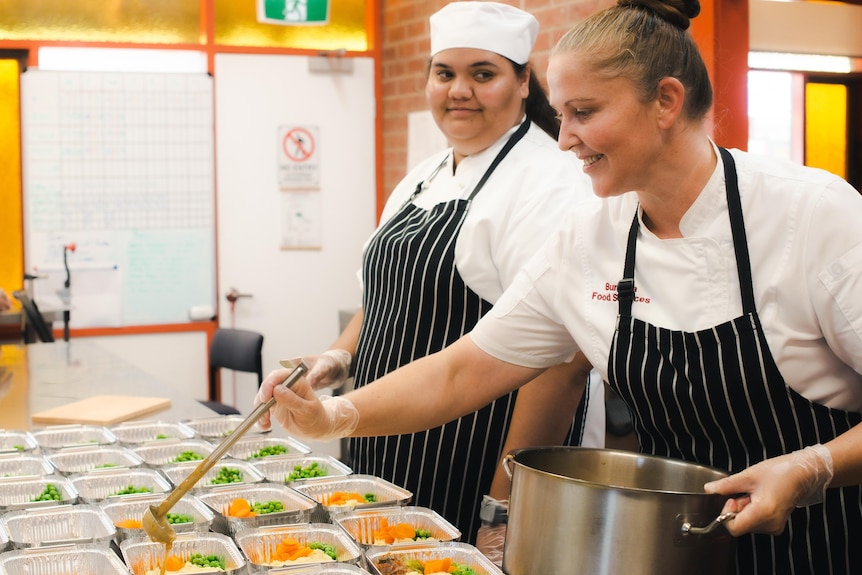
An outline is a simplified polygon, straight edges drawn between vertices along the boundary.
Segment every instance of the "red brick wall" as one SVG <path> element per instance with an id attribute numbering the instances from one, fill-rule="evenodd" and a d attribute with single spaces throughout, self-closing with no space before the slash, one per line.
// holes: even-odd
<path id="1" fill-rule="evenodd" d="M 405 174 L 407 157 L 407 113 L 427 108 L 424 96 L 425 73 L 429 48 L 428 17 L 449 2 L 442 0 L 381 0 L 382 20 L 382 103 L 383 191 L 385 198 Z M 521 0 L 505 2 L 533 13 L 540 22 L 540 30 L 531 61 L 543 85 L 549 51 L 566 30 L 596 10 L 613 4 L 615 0 Z"/>

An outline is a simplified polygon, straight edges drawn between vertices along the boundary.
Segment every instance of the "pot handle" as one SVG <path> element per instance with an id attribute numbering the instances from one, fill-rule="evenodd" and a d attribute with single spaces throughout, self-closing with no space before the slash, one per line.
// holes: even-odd
<path id="1" fill-rule="evenodd" d="M 513 472 L 510 466 L 511 462 L 515 461 L 513 453 L 508 453 L 501 462 L 503 468 L 510 481 L 513 479 Z"/>
<path id="2" fill-rule="evenodd" d="M 683 535 L 693 535 L 702 536 L 710 534 L 713 531 L 721 524 L 735 517 L 737 512 L 728 512 L 718 516 L 704 527 L 695 527 L 688 521 L 683 522 L 681 529 Z"/>

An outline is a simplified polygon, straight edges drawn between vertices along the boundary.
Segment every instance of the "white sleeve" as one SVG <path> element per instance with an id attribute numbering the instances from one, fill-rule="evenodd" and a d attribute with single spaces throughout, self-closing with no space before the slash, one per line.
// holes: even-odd
<path id="1" fill-rule="evenodd" d="M 834 185 L 818 200 L 811 218 L 811 228 L 807 236 L 808 267 L 815 272 L 810 274 L 809 291 L 825 338 L 833 353 L 858 373 L 862 373 L 862 281 L 862 227 L 859 222 L 862 215 L 862 197 L 848 184 L 842 182 Z M 836 186 L 848 188 L 834 193 Z"/>
<path id="2" fill-rule="evenodd" d="M 556 314 L 554 303 L 560 282 L 558 268 L 554 265 L 560 260 L 562 239 L 559 232 L 529 261 L 494 306 L 475 326 L 470 335 L 476 345 L 485 352 L 499 359 L 521 366 L 535 368 L 547 368 L 571 360 L 578 350 L 573 338 Z"/>
<path id="3" fill-rule="evenodd" d="M 531 131 L 512 151 L 512 156 L 501 163 L 485 190 L 478 194 L 462 229 L 456 248 L 457 265 L 467 285 L 486 300 L 496 302 L 521 269 L 540 248 L 546 239 L 563 225 L 585 199 L 595 200 L 589 178 L 583 173 L 582 164 L 573 153 L 560 151 L 549 137 L 543 133 L 534 135 Z"/>
<path id="4" fill-rule="evenodd" d="M 567 161 L 547 165 L 541 170 L 533 170 L 526 185 L 533 187 L 533 193 L 522 194 L 522 198 L 513 202 L 513 211 L 504 228 L 500 229 L 492 257 L 499 272 L 502 285 L 507 287 L 521 269 L 543 245 L 546 239 L 565 224 L 584 198 L 594 198 L 590 180 L 580 169 Z M 564 156 L 563 160 L 576 159 L 572 153 L 570 158 Z"/>

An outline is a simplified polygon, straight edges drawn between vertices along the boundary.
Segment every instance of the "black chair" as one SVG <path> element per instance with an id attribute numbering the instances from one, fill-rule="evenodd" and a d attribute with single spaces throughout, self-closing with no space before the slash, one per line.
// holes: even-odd
<path id="1" fill-rule="evenodd" d="M 220 414 L 240 414 L 237 409 L 222 403 L 218 401 L 219 370 L 223 368 L 257 374 L 258 383 L 259 387 L 263 379 L 262 357 L 263 335 L 252 331 L 229 328 L 220 328 L 214 333 L 209 352 L 209 400 L 199 402 Z"/>
<path id="2" fill-rule="evenodd" d="M 18 290 L 13 292 L 13 297 L 20 301 L 25 314 L 25 318 L 23 333 L 23 339 L 24 343 L 35 343 L 36 337 L 43 342 L 55 342 L 52 330 L 39 310 L 35 301 L 23 290 Z"/>

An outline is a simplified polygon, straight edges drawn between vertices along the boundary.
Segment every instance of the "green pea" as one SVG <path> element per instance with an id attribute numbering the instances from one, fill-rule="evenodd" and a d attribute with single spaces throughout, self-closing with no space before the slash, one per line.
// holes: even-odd
<path id="1" fill-rule="evenodd" d="M 209 483 L 214 484 L 241 483 L 243 480 L 243 474 L 238 468 L 222 467 L 214 478 Z"/>
<path id="2" fill-rule="evenodd" d="M 194 517 L 187 515 L 183 514 L 167 513 L 166 518 L 169 524 L 175 524 L 194 523 Z"/>
<path id="3" fill-rule="evenodd" d="M 258 451 L 252 454 L 248 459 L 256 459 L 265 457 L 269 456 L 280 455 L 288 453 L 288 449 L 282 445 L 276 444 L 262 448 Z"/>
<path id="4" fill-rule="evenodd" d="M 455 575 L 478 575 L 477 572 L 465 564 L 461 564 L 453 562 L 449 572 Z"/>
<path id="5" fill-rule="evenodd" d="M 328 473 L 327 468 L 320 466 L 318 462 L 313 462 L 307 466 L 296 465 L 286 479 L 287 483 L 293 481 L 300 479 L 304 479 L 316 477 L 325 477 Z"/>
<path id="6" fill-rule="evenodd" d="M 62 499 L 61 492 L 55 484 L 49 483 L 45 487 L 41 493 L 30 500 L 34 502 L 39 501 L 61 501 Z"/>
<path id="7" fill-rule="evenodd" d="M 281 501 L 269 501 L 264 503 L 258 502 L 252 504 L 252 510 L 259 514 L 266 514 L 284 511 L 284 507 Z"/>
<path id="8" fill-rule="evenodd" d="M 209 555 L 205 556 L 201 554 L 193 554 L 189 557 L 188 562 L 195 566 L 202 567 L 219 568 L 225 571 L 226 565 L 224 557 L 216 555 Z"/>
<path id="9" fill-rule="evenodd" d="M 203 460 L 204 456 L 201 454 L 192 450 L 187 450 L 180 453 L 171 461 L 174 462 L 183 462 L 199 460 Z"/>
<path id="10" fill-rule="evenodd" d="M 128 486 L 114 493 L 114 495 L 125 495 L 141 493 L 152 493 L 153 489 L 145 486 L 137 487 L 132 485 L 128 485 Z"/>
<path id="11" fill-rule="evenodd" d="M 307 546 L 312 549 L 320 549 L 327 555 L 334 560 L 337 560 L 337 551 L 334 545 L 318 542 L 310 542 Z"/>

